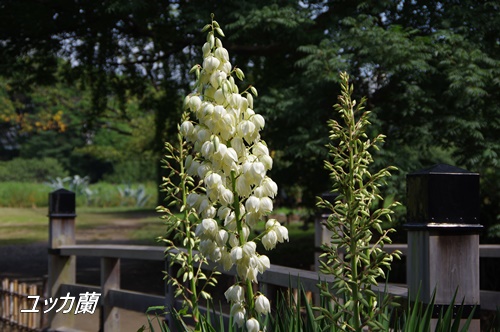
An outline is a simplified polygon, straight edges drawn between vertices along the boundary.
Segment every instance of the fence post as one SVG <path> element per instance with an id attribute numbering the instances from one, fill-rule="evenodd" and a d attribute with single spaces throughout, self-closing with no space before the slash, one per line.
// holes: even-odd
<path id="1" fill-rule="evenodd" d="M 72 256 L 61 256 L 58 248 L 64 245 L 70 245 L 75 244 L 75 219 L 76 215 L 75 202 L 75 194 L 65 189 L 59 189 L 49 194 L 49 215 L 48 282 L 48 292 L 47 297 L 54 299 L 61 296 L 61 284 L 74 284 L 76 280 L 76 257 Z M 49 327 L 53 329 L 61 327 L 73 327 L 74 321 L 74 317 L 73 313 L 65 314 L 56 314 L 54 309 L 47 313 L 47 319 Z"/>
<path id="2" fill-rule="evenodd" d="M 332 211 L 326 209 L 322 209 L 317 212 L 315 219 L 315 255 L 314 259 L 315 265 L 315 271 L 320 272 L 320 256 L 324 251 L 321 246 L 325 245 L 330 246 L 333 232 L 327 229 L 325 225 Z M 335 202 L 338 195 L 337 193 L 326 192 L 321 194 L 321 198 L 329 202 L 333 205 L 335 205 Z M 319 305 L 321 302 L 320 291 L 314 293 L 313 300 L 315 304 Z M 340 253 L 340 257 L 344 257 L 342 253 Z"/>
<path id="3" fill-rule="evenodd" d="M 464 310 L 461 318 L 467 318 L 475 307 L 474 318 L 468 331 L 480 331 L 479 242 L 479 237 L 482 227 L 479 223 L 479 174 L 444 164 L 439 164 L 407 175 L 407 223 L 404 225 L 408 232 L 407 279 L 409 297 L 414 300 L 420 290 L 420 298 L 425 303 L 429 303 L 435 291 L 435 304 L 433 314 L 433 330 L 440 312 L 446 310 L 456 292 L 455 309 L 464 301 Z M 454 315 L 458 314 L 456 309 Z"/>
<path id="4" fill-rule="evenodd" d="M 110 290 L 115 289 L 120 289 L 120 259 L 116 258 L 101 257 L 101 294 L 102 298 L 101 313 L 101 320 L 100 324 L 101 331 L 108 332 L 116 332 L 120 331 L 120 312 L 119 308 L 113 307 L 111 305 L 111 301 Z"/>
<path id="5" fill-rule="evenodd" d="M 172 331 L 175 331 L 175 327 L 173 315 L 173 311 L 175 308 L 175 298 L 174 294 L 175 290 L 173 285 L 166 279 L 164 284 L 165 286 L 165 320 L 169 329 Z M 171 260 L 169 253 L 166 253 L 165 258 L 165 269 L 169 276 L 174 276 L 174 268 L 171 264 Z"/>

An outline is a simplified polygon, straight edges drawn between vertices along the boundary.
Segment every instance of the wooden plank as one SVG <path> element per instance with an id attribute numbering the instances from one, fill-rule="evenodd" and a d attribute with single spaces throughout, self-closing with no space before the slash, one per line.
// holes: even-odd
<path id="1" fill-rule="evenodd" d="M 480 293 L 481 309 L 493 311 L 497 311 L 498 308 L 500 308 L 500 292 L 481 290 Z"/>
<path id="2" fill-rule="evenodd" d="M 165 247 L 155 246 L 118 245 L 63 245 L 59 247 L 60 249 L 60 254 L 66 256 L 72 255 L 81 256 L 108 257 L 130 259 L 153 260 L 159 261 L 165 259 Z M 500 245 L 484 244 L 480 244 L 479 249 L 480 257 L 485 257 L 500 258 Z M 400 250 L 405 257 L 407 254 L 407 244 L 386 244 L 384 247 L 385 251 L 390 252 L 396 250 Z"/>
<path id="3" fill-rule="evenodd" d="M 163 306 L 165 303 L 165 298 L 162 296 L 154 295 L 131 291 L 125 290 L 120 290 L 114 289 L 109 291 L 109 304 L 115 307 L 133 311 L 146 313 L 148 308 L 154 306 Z"/>
<path id="4" fill-rule="evenodd" d="M 479 245 L 479 252 L 480 257 L 500 258 L 500 245 L 488 244 L 481 244 L 483 245 Z"/>
<path id="5" fill-rule="evenodd" d="M 165 259 L 165 248 L 157 246 L 147 246 L 125 245 L 68 245 L 60 247 L 60 255 L 67 256 L 71 255 L 80 256 L 105 257 L 127 259 L 152 260 L 160 261 Z"/>
<path id="6" fill-rule="evenodd" d="M 63 284 L 62 286 L 61 284 L 61 289 L 62 293 L 66 294 L 69 292 L 73 296 L 78 295 L 82 293 L 89 292 L 93 292 L 100 293 L 102 289 L 98 286 L 81 284 Z M 102 303 L 102 296 L 101 296 L 98 304 L 101 305 Z"/>

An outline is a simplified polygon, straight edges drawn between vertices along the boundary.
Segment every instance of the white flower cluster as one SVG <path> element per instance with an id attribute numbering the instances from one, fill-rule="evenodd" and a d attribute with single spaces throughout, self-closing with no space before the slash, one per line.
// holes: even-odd
<path id="1" fill-rule="evenodd" d="M 203 65 L 192 67 L 198 77 L 195 92 L 186 97 L 185 104 L 194 116 L 194 121 L 189 120 L 181 123 L 180 130 L 187 141 L 193 143 L 195 155 L 185 159 L 185 167 L 189 175 L 201 177 L 206 191 L 202 193 L 191 193 L 187 198 L 187 207 L 196 210 L 201 220 L 194 233 L 200 238 L 200 251 L 211 260 L 221 263 L 224 269 L 229 270 L 234 264 L 241 280 L 257 281 L 258 273 L 262 273 L 270 267 L 269 257 L 256 253 L 256 242 L 250 239 L 251 229 L 274 209 L 272 199 L 276 196 L 278 188 L 275 182 L 265 174 L 272 168 L 273 162 L 266 144 L 260 137 L 260 131 L 265 125 L 265 119 L 253 110 L 253 94 L 257 96 L 257 92 L 253 86 L 241 94 L 233 76 L 243 79 L 244 75 L 241 69 L 232 67 L 228 52 L 223 46 L 220 39 L 215 36 L 215 31 L 222 35 L 222 30 L 213 22 L 212 28 L 202 49 L 204 58 Z M 226 292 L 226 297 L 232 304 L 231 312 L 236 324 L 241 327 L 245 318 L 244 289 L 236 284 Z M 266 249 L 273 249 L 277 242 L 288 240 L 288 230 L 272 218 L 266 225 L 266 230 L 261 236 L 261 240 Z M 252 308 L 262 314 L 270 311 L 269 302 L 264 295 L 258 295 Z M 251 317 L 246 323 L 248 331 L 259 331 L 258 321 Z"/>
<path id="2" fill-rule="evenodd" d="M 241 327 L 245 319 L 245 315 L 246 311 L 244 303 L 245 303 L 245 291 L 243 287 L 239 285 L 233 285 L 224 294 L 227 300 L 232 303 L 232 305 L 230 313 L 233 318 L 234 323 Z M 255 297 L 255 309 L 258 314 L 263 314 L 267 315 L 271 311 L 270 304 L 269 300 L 264 295 L 260 294 Z M 246 322 L 247 331 L 253 331 L 257 332 L 260 328 L 259 322 L 254 318 L 249 318 Z"/>

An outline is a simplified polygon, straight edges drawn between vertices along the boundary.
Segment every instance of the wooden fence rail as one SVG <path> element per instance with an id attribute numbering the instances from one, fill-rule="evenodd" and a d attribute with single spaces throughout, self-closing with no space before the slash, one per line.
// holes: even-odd
<path id="1" fill-rule="evenodd" d="M 168 308 L 178 308 L 178 304 L 173 297 L 173 289 L 166 287 L 164 296 L 145 294 L 122 289 L 120 285 L 120 259 L 131 259 L 164 261 L 166 271 L 172 268 L 165 256 L 164 248 L 156 246 L 106 245 L 80 245 L 75 243 L 75 220 L 74 201 L 63 196 L 73 193 L 61 190 L 56 192 L 49 206 L 50 225 L 49 230 L 49 255 L 48 296 L 53 297 L 68 293 L 95 292 L 101 294 L 99 302 L 100 308 L 100 331 L 106 332 L 115 331 L 120 331 L 119 319 L 120 315 L 120 308 L 144 313 L 148 307 L 162 305 Z M 270 296 L 276 287 L 287 287 L 301 284 L 302 289 L 318 294 L 317 283 L 321 281 L 332 282 L 332 277 L 319 274 L 314 271 L 308 271 L 276 265 L 272 265 L 264 274 L 258 276 L 260 291 Z M 101 281 L 99 287 L 76 284 L 76 258 L 80 256 L 88 256 L 99 257 L 101 261 Z M 484 291 L 479 291 L 481 309 L 494 310 L 500 306 L 500 292 Z M 48 318 L 50 328 L 56 331 L 65 326 L 72 327 L 71 315 L 63 315 L 57 319 L 49 314 Z M 500 258 L 500 245 L 479 245 L 478 257 L 489 257 Z M 408 297 L 408 290 L 406 285 L 395 285 L 389 284 L 387 289 L 388 293 L 402 297 Z M 391 251 L 398 249 L 402 251 L 403 255 L 409 255 L 409 247 L 405 244 L 384 245 L 384 250 Z M 234 269 L 229 271 L 220 271 L 224 274 L 231 276 L 236 274 Z M 69 209 L 62 204 L 64 200 L 73 202 Z M 382 286 L 373 290 L 383 292 L 386 285 Z M 172 322 L 167 315 L 167 322 Z M 207 270 L 214 267 L 208 265 Z"/>
<path id="2" fill-rule="evenodd" d="M 43 316 L 41 312 L 41 304 L 43 303 L 43 299 L 39 300 L 37 308 L 33 308 L 33 301 L 27 297 L 30 296 L 40 296 L 41 288 L 36 285 L 29 285 L 25 283 L 20 283 L 16 280 L 3 279 L 1 284 L 0 293 L 0 317 L 1 323 L 11 326 L 19 330 L 28 331 L 40 331 L 43 323 Z M 26 312 L 21 312 L 22 310 Z"/>
<path id="3" fill-rule="evenodd" d="M 103 282 L 100 287 L 93 287 L 85 285 L 62 283 L 61 293 L 80 293 L 88 291 L 94 291 L 103 294 L 101 301 L 101 310 L 108 312 L 116 311 L 105 318 L 100 322 L 105 331 L 117 331 L 119 315 L 115 313 L 120 309 L 130 310 L 144 313 L 148 307 L 161 305 L 179 307 L 174 300 L 171 291 L 167 290 L 164 296 L 145 294 L 122 289 L 118 287 L 111 287 Z M 165 260 L 164 248 L 156 246 L 110 245 L 66 245 L 54 250 L 54 254 L 66 257 L 88 256 L 101 258 L 101 270 L 109 270 L 109 265 L 117 264 L 121 259 L 133 259 L 155 261 L 161 261 Z M 305 291 L 318 292 L 316 285 L 320 279 L 324 281 L 332 281 L 331 276 L 318 275 L 316 271 L 308 271 L 276 265 L 272 265 L 270 269 L 258 277 L 260 290 L 266 292 L 275 287 L 286 287 L 301 284 Z M 480 294 L 481 298 L 481 308 L 487 310 L 496 310 L 500 305 L 500 292 L 482 290 Z M 491 257 L 500 258 L 500 245 L 480 245 L 480 257 Z M 407 289 L 405 285 L 398 285 L 388 284 L 388 292 L 394 295 L 402 297 L 407 297 Z M 394 244 L 383 247 L 388 251 L 398 249 L 405 253 L 407 248 L 406 244 Z M 119 279 L 120 269 L 114 269 L 112 279 Z M 237 273 L 233 269 L 229 271 L 221 271 L 227 275 L 233 276 Z M 374 290 L 383 292 L 386 285 L 382 285 Z"/>

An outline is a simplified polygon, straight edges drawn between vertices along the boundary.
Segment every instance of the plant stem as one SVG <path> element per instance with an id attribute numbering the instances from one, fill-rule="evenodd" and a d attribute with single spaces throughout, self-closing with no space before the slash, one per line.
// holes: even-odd
<path id="1" fill-rule="evenodd" d="M 239 196 L 236 187 L 236 183 L 235 174 L 233 170 L 231 173 L 232 188 L 234 200 L 233 205 L 233 210 L 234 208 L 236 222 L 239 241 L 240 246 L 243 246 L 245 242 L 243 231 L 242 222 L 242 216 L 240 216 L 239 200 Z M 254 297 L 253 290 L 253 286 L 251 280 L 247 279 L 246 282 L 247 292 L 246 290 L 248 308 L 251 316 L 254 316 L 254 303 L 253 299 Z"/>
<path id="2" fill-rule="evenodd" d="M 356 210 L 354 206 L 349 206 L 348 209 L 350 215 L 349 219 L 350 225 L 350 231 L 351 235 L 350 240 L 350 249 L 351 259 L 350 261 L 353 285 L 352 289 L 353 311 L 352 326 L 355 331 L 359 331 L 361 330 L 359 306 L 360 302 L 359 300 L 358 265 L 357 240 L 353 240 L 353 235 L 357 234 L 356 214 L 351 212 Z M 355 157 L 357 154 L 357 146 L 356 141 L 353 137 L 355 133 L 355 120 L 353 106 L 349 95 L 346 101 L 349 108 L 348 110 L 349 126 L 349 178 L 347 202 L 354 205 L 358 204 L 354 196 L 354 192 L 356 187 L 356 180 L 354 175 L 355 171 L 354 167 L 355 161 Z"/>
<path id="3" fill-rule="evenodd" d="M 184 207 L 183 216 L 184 223 L 186 228 L 185 231 L 187 239 L 187 265 L 190 270 L 190 272 L 194 274 L 193 261 L 193 251 L 191 237 L 191 225 L 189 219 L 189 212 L 187 208 L 187 198 L 186 175 L 183 162 L 184 158 L 184 149 L 182 136 L 179 135 L 179 154 L 180 174 L 181 178 L 180 185 L 181 185 L 182 205 Z M 198 305 L 198 298 L 196 284 L 195 279 L 193 274 L 190 279 L 190 283 L 189 285 L 191 293 L 191 305 L 193 312 L 193 320 L 196 322 L 197 328 L 200 321 L 199 318 L 200 315 Z"/>

